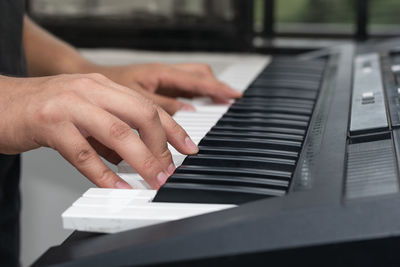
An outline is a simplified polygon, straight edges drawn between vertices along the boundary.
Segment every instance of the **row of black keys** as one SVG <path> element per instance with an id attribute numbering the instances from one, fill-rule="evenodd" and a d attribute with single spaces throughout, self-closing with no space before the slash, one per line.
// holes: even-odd
<path id="1" fill-rule="evenodd" d="M 199 143 L 199 154 L 192 156 L 188 156 L 182 164 L 159 191 L 154 201 L 159 202 L 213 203 L 222 203 L 239 204 L 267 197 L 284 195 L 287 191 L 296 165 L 313 111 L 323 74 L 325 62 L 321 61 L 304 61 L 289 59 L 273 60 L 245 92 L 243 98 L 236 101 L 216 124 Z"/>

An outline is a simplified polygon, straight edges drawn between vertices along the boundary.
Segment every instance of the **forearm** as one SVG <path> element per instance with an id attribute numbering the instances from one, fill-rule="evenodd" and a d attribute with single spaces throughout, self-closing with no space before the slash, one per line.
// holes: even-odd
<path id="1" fill-rule="evenodd" d="M 68 44 L 57 38 L 46 31 L 34 23 L 29 17 L 25 16 L 24 21 L 24 29 L 23 40 L 27 61 L 28 71 L 30 76 L 42 76 L 55 75 L 65 73 L 84 73 L 91 72 L 90 70 L 96 66 L 81 56 L 77 50 Z"/>

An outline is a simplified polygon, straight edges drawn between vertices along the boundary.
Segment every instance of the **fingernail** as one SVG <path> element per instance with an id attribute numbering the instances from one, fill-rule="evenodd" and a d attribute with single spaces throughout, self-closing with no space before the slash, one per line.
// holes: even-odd
<path id="1" fill-rule="evenodd" d="M 157 180 L 161 185 L 165 183 L 168 177 L 168 175 L 164 172 L 160 172 L 157 176 Z"/>
<path id="2" fill-rule="evenodd" d="M 185 104 L 179 109 L 182 111 L 196 111 L 196 110 L 193 106 L 186 104 Z"/>
<path id="3" fill-rule="evenodd" d="M 186 145 L 190 150 L 191 152 L 189 153 L 194 154 L 198 153 L 199 150 L 197 146 L 190 138 L 191 137 L 186 137 L 185 140 Z"/>
<path id="4" fill-rule="evenodd" d="M 115 185 L 116 188 L 119 189 L 132 189 L 132 188 L 127 182 L 123 181 L 118 181 Z"/>
<path id="5" fill-rule="evenodd" d="M 171 163 L 168 168 L 168 172 L 171 176 L 173 174 L 176 168 L 174 164 L 172 163 Z"/>

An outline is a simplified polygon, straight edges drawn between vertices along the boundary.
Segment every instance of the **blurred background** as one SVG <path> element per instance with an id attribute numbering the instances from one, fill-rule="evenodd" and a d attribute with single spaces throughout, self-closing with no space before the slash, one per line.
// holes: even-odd
<path id="1" fill-rule="evenodd" d="M 156 61 L 161 62 L 204 61 L 211 64 L 218 75 L 229 64 L 242 60 L 237 54 L 250 53 L 266 54 L 285 53 L 298 53 L 349 41 L 376 40 L 400 36 L 399 0 L 147 0 L 27 0 L 27 13 L 38 23 L 56 35 L 80 48 L 84 56 L 100 64 L 124 64 Z M 68 207 L 84 192 L 93 185 L 85 179 L 55 151 L 44 148 L 24 153 L 22 182 L 21 186 L 23 203 L 22 220 L 22 266 L 28 266 L 48 248 L 63 241 L 71 232 L 62 229 L 60 214 Z M 181 54 L 184 52 L 203 51 L 209 54 Z"/>
<path id="2" fill-rule="evenodd" d="M 87 47 L 105 46 L 171 50 L 175 49 L 198 50 L 250 50 L 263 42 L 254 42 L 254 38 L 261 37 L 329 38 L 356 39 L 380 38 L 396 36 L 400 33 L 398 10 L 400 10 L 400 1 L 392 0 L 274 0 L 119 0 L 66 0 L 62 1 L 46 0 L 29 0 L 28 7 L 32 17 L 51 31 L 77 45 Z"/>

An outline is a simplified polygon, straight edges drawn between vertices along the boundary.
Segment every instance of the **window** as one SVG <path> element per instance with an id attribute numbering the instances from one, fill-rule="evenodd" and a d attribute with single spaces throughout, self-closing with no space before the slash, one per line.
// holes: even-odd
<path id="1" fill-rule="evenodd" d="M 57 35 L 76 45 L 89 47 L 106 46 L 128 47 L 164 50 L 222 50 L 226 51 L 249 50 L 255 49 L 255 37 L 322 38 L 351 38 L 366 39 L 369 33 L 371 37 L 386 37 L 400 35 L 400 17 L 397 12 L 400 8 L 400 1 L 396 0 L 117 0 L 65 0 L 61 1 L 47 0 L 28 0 L 30 15 L 38 22 Z M 261 42 L 268 45 L 272 42 Z"/>
<path id="2" fill-rule="evenodd" d="M 399 35 L 400 27 L 400 17 L 399 13 L 400 7 L 400 1 L 396 0 L 370 0 L 369 16 L 370 20 L 369 26 L 371 34 L 388 34 Z"/>
<path id="3" fill-rule="evenodd" d="M 153 46 L 169 48 L 179 47 L 180 48 L 203 47 L 207 49 L 224 46 L 231 46 L 236 48 L 241 45 L 239 33 L 243 31 L 243 21 L 249 20 L 242 15 L 246 9 L 241 8 L 246 1 L 226 0 L 120 0 L 65 0 L 61 1 L 47 0 L 30 0 L 29 10 L 31 17 L 57 35 L 77 45 L 84 46 L 110 46 L 144 47 L 149 48 Z"/>
<path id="4" fill-rule="evenodd" d="M 343 33 L 350 34 L 355 31 L 355 26 L 354 24 L 356 15 L 355 8 L 355 1 L 343 0 L 298 0 L 294 1 L 288 0 L 278 0 L 276 3 L 275 17 L 276 15 L 276 32 L 280 33 L 295 32 L 300 32 L 305 34 L 310 33 L 333 33 Z"/>

